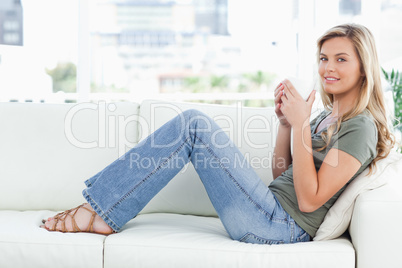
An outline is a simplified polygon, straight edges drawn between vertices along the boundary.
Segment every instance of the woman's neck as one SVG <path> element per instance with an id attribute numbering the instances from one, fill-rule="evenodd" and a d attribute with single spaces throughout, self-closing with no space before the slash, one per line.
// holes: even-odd
<path id="1" fill-rule="evenodd" d="M 351 110 L 355 105 L 355 101 L 357 98 L 356 94 L 352 94 L 355 92 L 350 92 L 351 94 L 344 95 L 340 96 L 336 95 L 333 96 L 332 110 L 331 117 L 339 117 Z"/>

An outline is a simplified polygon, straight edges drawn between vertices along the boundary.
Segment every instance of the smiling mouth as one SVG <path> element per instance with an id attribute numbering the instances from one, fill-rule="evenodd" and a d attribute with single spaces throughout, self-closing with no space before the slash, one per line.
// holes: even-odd
<path id="1" fill-rule="evenodd" d="M 324 77 L 326 81 L 339 81 L 340 79 L 332 77 Z"/>

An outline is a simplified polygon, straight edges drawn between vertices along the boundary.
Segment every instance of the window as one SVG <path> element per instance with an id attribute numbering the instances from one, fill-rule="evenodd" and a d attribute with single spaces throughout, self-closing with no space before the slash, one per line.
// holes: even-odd
<path id="1" fill-rule="evenodd" d="M 272 104 L 272 90 L 278 81 L 288 75 L 313 80 L 315 69 L 315 39 L 329 27 L 346 22 L 357 22 L 367 26 L 375 33 L 382 67 L 402 69 L 402 0 L 294 0 L 272 1 L 252 0 L 246 1 L 224 0 L 177 0 L 173 1 L 157 0 L 148 1 L 130 0 L 5 0 L 0 5 L 0 26 L 4 31 L 0 33 L 0 76 L 6 78 L 0 80 L 0 98 L 37 99 L 47 101 L 127 100 L 138 101 L 148 98 L 159 98 L 198 101 L 207 100 L 211 102 L 230 104 L 241 99 L 245 105 L 267 106 Z"/>
<path id="2" fill-rule="evenodd" d="M 18 44 L 20 40 L 20 36 L 18 34 L 14 33 L 5 33 L 3 36 L 4 39 L 3 39 L 5 43 L 10 44 Z"/>
<path id="3" fill-rule="evenodd" d="M 33 1 L 27 0 L 18 1 L 14 0 L 2 0 L 0 6 L 0 30 L 0 54 L 1 58 L 0 67 L 0 100 L 5 101 L 13 100 L 20 101 L 55 101 L 57 96 L 56 92 L 63 90 L 67 92 L 76 92 L 76 75 L 74 71 L 77 65 L 78 21 L 78 0 L 37 0 Z"/>
<path id="4" fill-rule="evenodd" d="M 17 21 L 7 20 L 3 22 L 3 30 L 6 31 L 16 31 L 20 29 L 20 23 Z"/>

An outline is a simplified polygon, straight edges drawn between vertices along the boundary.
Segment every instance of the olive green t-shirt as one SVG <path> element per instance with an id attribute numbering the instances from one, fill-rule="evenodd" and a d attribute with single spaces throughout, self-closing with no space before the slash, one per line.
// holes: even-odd
<path id="1" fill-rule="evenodd" d="M 310 123 L 311 129 L 313 156 L 315 167 L 318 172 L 326 155 L 331 148 L 335 148 L 349 154 L 358 160 L 362 165 L 361 167 L 345 186 L 340 190 L 321 207 L 315 211 L 310 213 L 301 212 L 299 209 L 293 181 L 293 167 L 292 165 L 269 185 L 269 187 L 285 210 L 296 222 L 302 228 L 312 237 L 314 237 L 326 214 L 349 183 L 363 171 L 372 161 L 376 157 L 377 133 L 377 128 L 371 115 L 367 110 L 357 116 L 341 123 L 339 131 L 334 134 L 328 147 L 318 153 L 317 149 L 321 148 L 326 144 L 321 137 L 321 133 L 327 129 L 325 128 L 315 134 L 316 129 L 320 122 L 330 114 L 330 111 L 325 111 L 320 114 Z"/>

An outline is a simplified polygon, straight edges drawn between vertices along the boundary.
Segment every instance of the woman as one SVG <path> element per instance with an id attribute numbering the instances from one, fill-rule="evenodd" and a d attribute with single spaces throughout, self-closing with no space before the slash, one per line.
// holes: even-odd
<path id="1" fill-rule="evenodd" d="M 307 241 L 313 238 L 326 213 L 349 183 L 367 167 L 372 171 L 377 161 L 387 156 L 394 143 L 388 128 L 380 79 L 380 69 L 373 37 L 369 30 L 360 25 L 348 24 L 332 28 L 318 40 L 319 73 L 322 97 L 326 110 L 310 122 L 310 115 L 315 96 L 314 90 L 305 102 L 290 82 L 286 79 L 275 89 L 275 112 L 280 120 L 273 163 L 286 163 L 280 166 L 273 166 L 274 181 L 267 187 L 250 167 L 237 167 L 234 160 L 244 157 L 222 130 L 207 116 L 195 110 L 186 111 L 164 125 L 127 153 L 125 158 L 117 160 L 86 182 L 87 188 L 82 192 L 88 203 L 59 214 L 45 221 L 43 227 L 51 231 L 75 232 L 84 231 L 106 234 L 117 232 L 130 220 L 135 217 L 150 200 L 176 175 L 187 162 L 192 162 L 222 222 L 232 239 L 252 243 L 291 243 Z M 141 167 L 129 161 L 133 158 L 147 159 L 160 164 L 156 166 Z M 291 155 L 291 130 L 293 130 L 293 155 Z"/>

